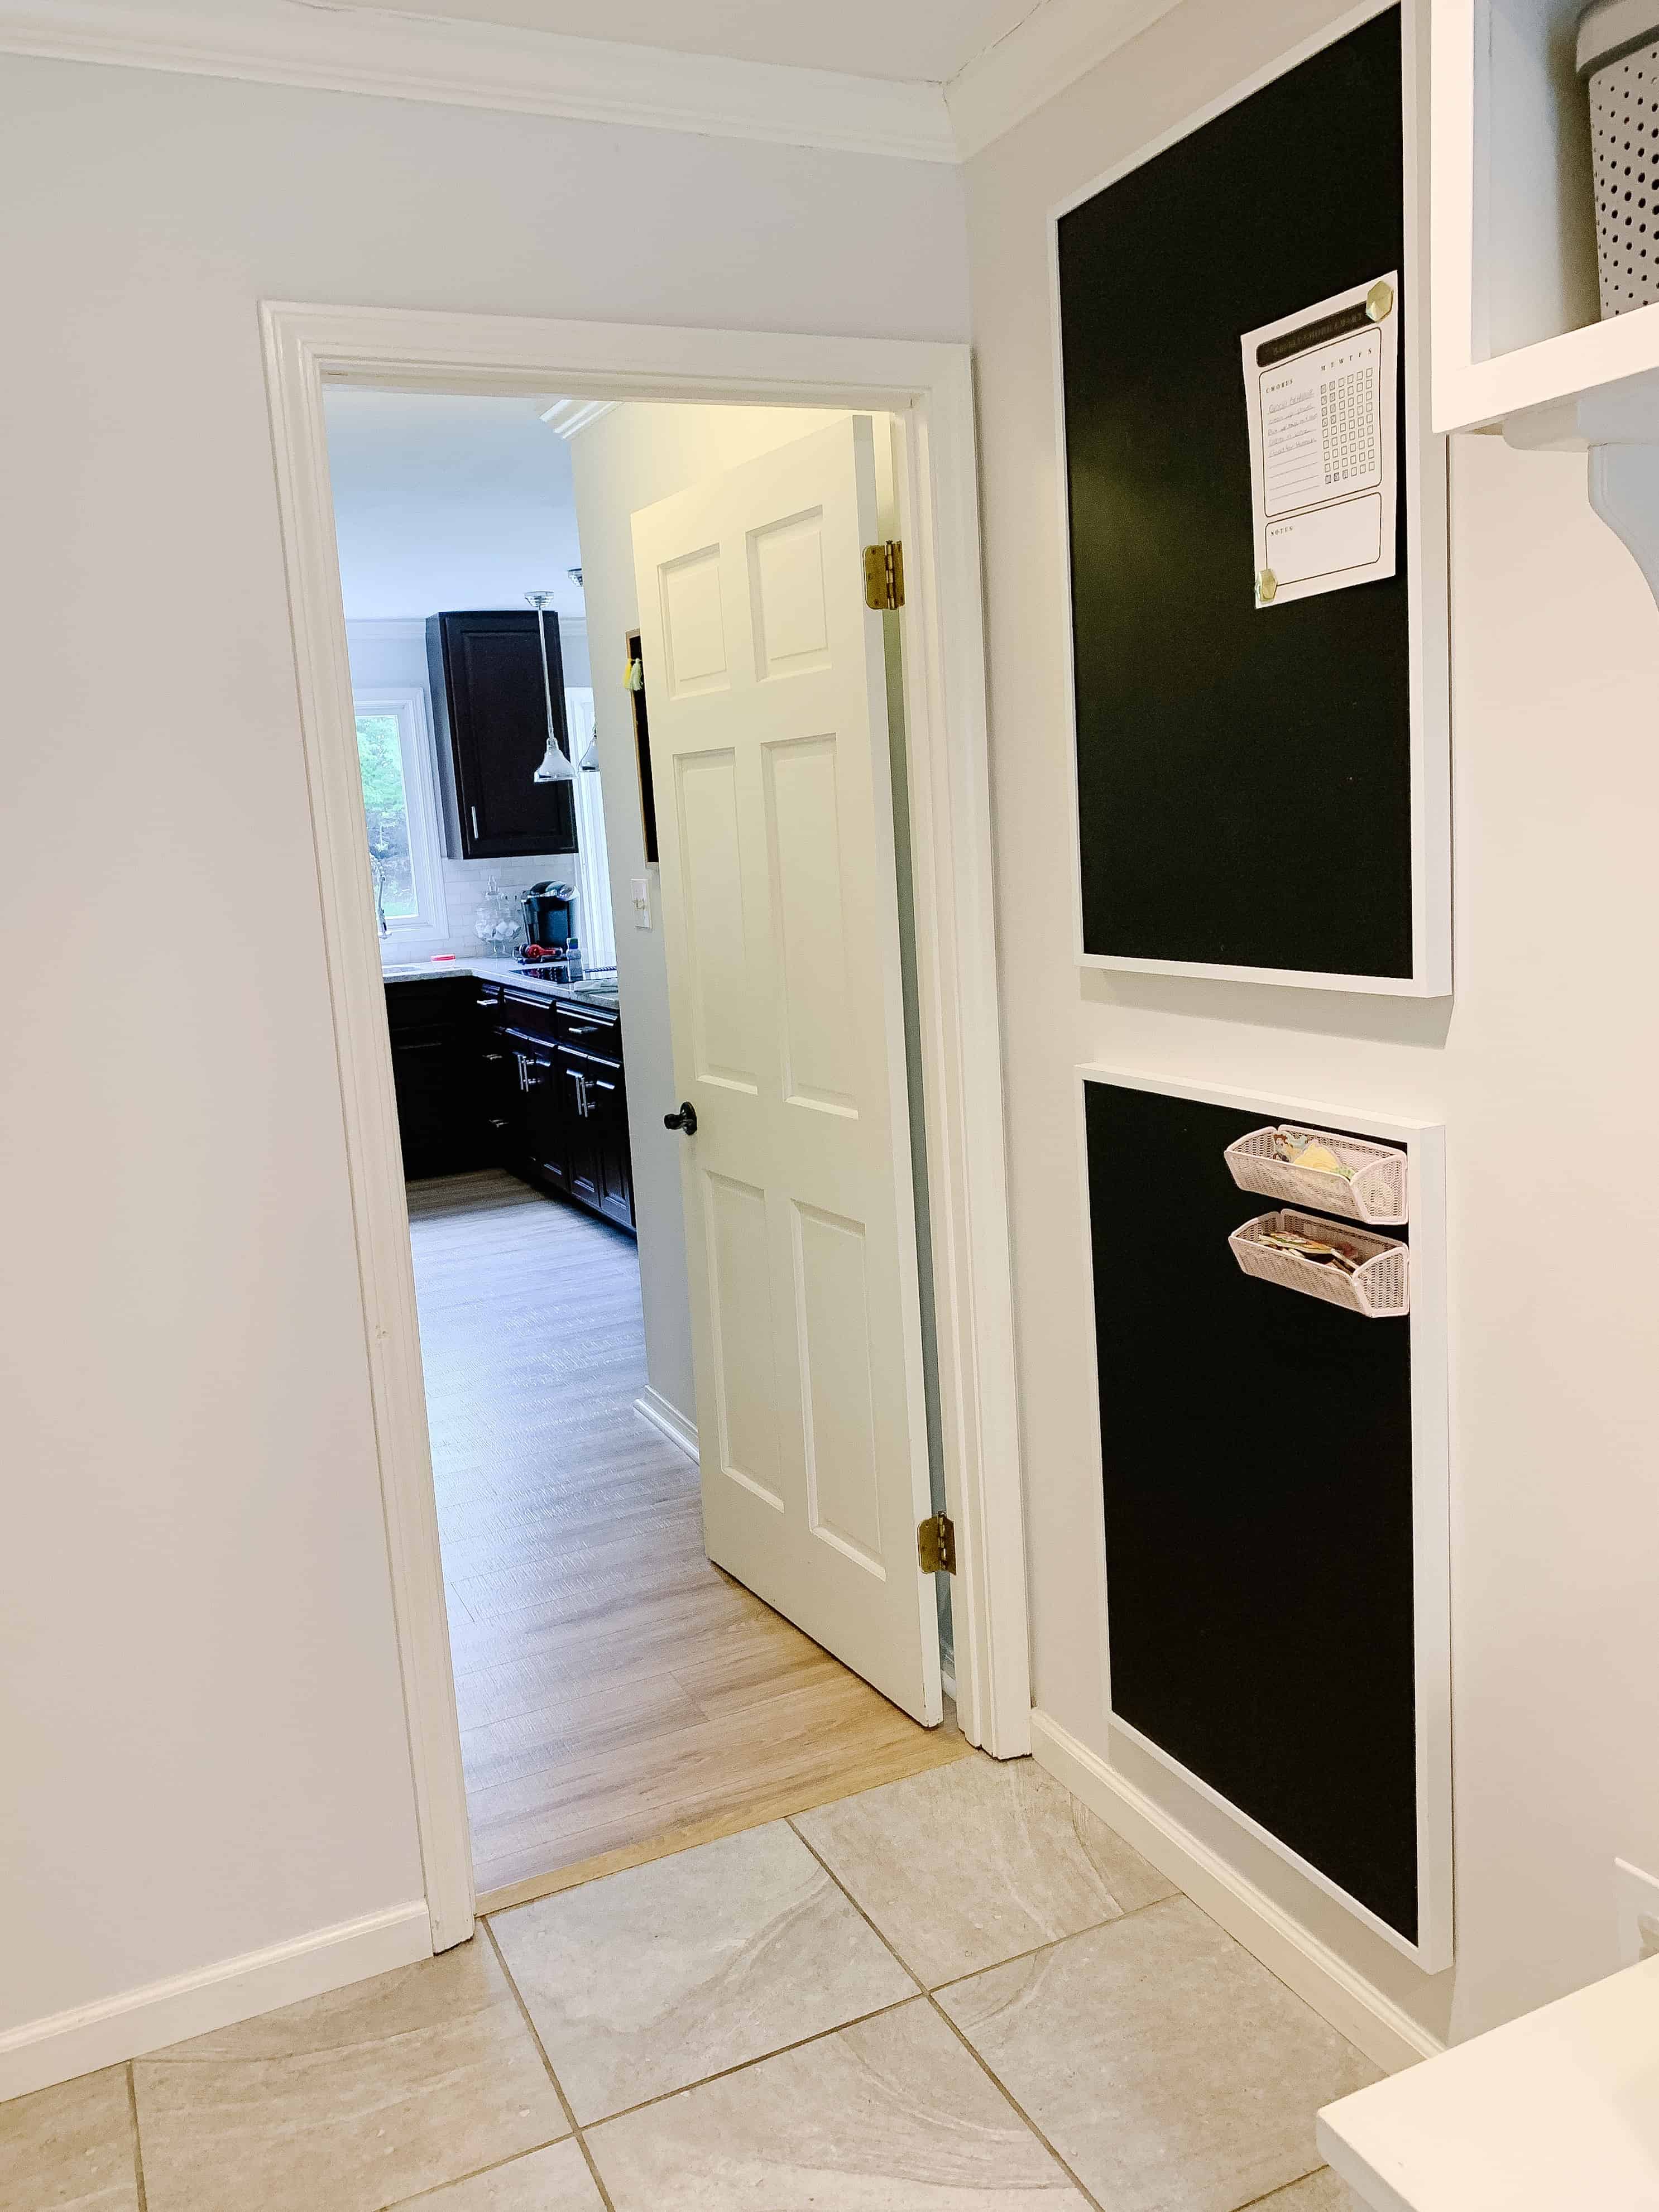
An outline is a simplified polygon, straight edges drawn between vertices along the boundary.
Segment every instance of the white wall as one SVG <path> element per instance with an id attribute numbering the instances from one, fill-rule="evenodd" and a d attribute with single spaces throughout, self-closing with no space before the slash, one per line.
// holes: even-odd
<path id="1" fill-rule="evenodd" d="M 1460 441 L 1453 466 L 1457 978 L 1455 1007 L 1079 972 L 1071 957 L 1072 851 L 1046 235 L 1049 208 L 1340 11 L 1316 0 L 1192 0 L 967 166 L 988 572 L 997 873 L 1036 1702 L 1103 1756 L 1108 1748 L 1096 1583 L 1102 1522 L 1072 1071 L 1087 1060 L 1446 1122 L 1449 1145 L 1458 1966 L 1431 1983 L 1126 1743 L 1111 1747 L 1115 1763 L 1436 2032 L 1466 2035 L 1613 1968 L 1613 1854 L 1659 1869 L 1659 1668 L 1654 1664 L 1659 1520 L 1650 1251 L 1659 1226 L 1659 1193 L 1636 1166 L 1649 1149 L 1659 1058 L 1652 1016 L 1659 821 L 1659 615 L 1632 562 L 1587 509 L 1581 459 L 1517 455 L 1492 438 Z"/>
<path id="2" fill-rule="evenodd" d="M 696 1405 L 679 1176 L 679 1138 L 663 1127 L 663 1114 L 678 1103 L 673 1077 L 658 868 L 645 862 L 630 697 L 623 685 L 629 632 L 639 627 L 631 532 L 633 512 L 726 468 L 813 431 L 830 418 L 822 410 L 638 404 L 617 408 L 571 440 L 613 905 L 623 1027 L 648 1379 L 653 1389 L 695 1427 Z M 629 884 L 642 876 L 650 884 L 652 928 L 635 927 Z"/>
<path id="3" fill-rule="evenodd" d="M 116 69 L 9 60 L 0 64 L 0 288 L 6 300 L 7 812 L 0 874 L 9 940 L 31 949 L 9 967 L 6 1074 L 5 1541 L 0 1547 L 0 1664 L 8 1685 L 0 2031 L 404 1902 L 421 1887 L 392 1632 L 256 313 L 262 297 L 945 337 L 966 328 L 959 178 L 943 167 Z"/>

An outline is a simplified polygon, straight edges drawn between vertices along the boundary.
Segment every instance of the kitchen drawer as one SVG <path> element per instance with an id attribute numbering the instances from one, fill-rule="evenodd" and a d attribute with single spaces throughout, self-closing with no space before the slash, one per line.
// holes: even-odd
<path id="1" fill-rule="evenodd" d="M 559 1004 L 553 1010 L 558 1042 L 580 1052 L 620 1066 L 622 1057 L 620 1020 L 616 1015 Z"/>
<path id="2" fill-rule="evenodd" d="M 388 1025 L 394 1036 L 414 1028 L 428 1031 L 465 1028 L 473 1018 L 477 989 L 471 976 L 445 977 L 441 979 L 386 982 L 385 994 Z"/>

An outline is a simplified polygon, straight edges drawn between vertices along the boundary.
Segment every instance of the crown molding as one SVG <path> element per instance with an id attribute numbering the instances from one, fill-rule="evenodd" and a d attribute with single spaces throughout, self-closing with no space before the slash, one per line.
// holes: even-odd
<path id="1" fill-rule="evenodd" d="M 1009 33 L 969 63 L 944 88 L 958 160 L 965 161 L 1022 121 L 1170 10 L 1178 0 L 1039 0 L 1039 4 Z"/>
<path id="2" fill-rule="evenodd" d="M 0 50 L 42 58 L 107 64 L 461 106 L 943 162 L 958 159 L 941 86 L 708 56 L 509 27 L 288 0 L 237 0 L 237 4 L 125 4 L 125 0 L 52 0 L 30 7 L 0 0 Z"/>

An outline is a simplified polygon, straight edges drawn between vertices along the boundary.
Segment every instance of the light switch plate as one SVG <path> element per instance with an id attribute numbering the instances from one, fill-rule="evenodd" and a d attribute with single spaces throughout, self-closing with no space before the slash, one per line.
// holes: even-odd
<path id="1" fill-rule="evenodd" d="M 635 910 L 636 929 L 649 931 L 653 927 L 649 881 L 646 877 L 630 879 L 631 901 Z"/>
<path id="2" fill-rule="evenodd" d="M 1620 1966 L 1632 1966 L 1659 1955 L 1659 1879 L 1621 1859 L 1615 1859 Z"/>

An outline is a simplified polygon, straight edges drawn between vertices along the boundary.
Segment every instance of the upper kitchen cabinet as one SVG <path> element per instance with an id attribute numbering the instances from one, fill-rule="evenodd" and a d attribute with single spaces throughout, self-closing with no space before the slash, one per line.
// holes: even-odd
<path id="1" fill-rule="evenodd" d="M 547 744 L 547 701 L 537 617 L 533 611 L 478 611 L 434 614 L 427 619 L 427 641 L 447 854 L 451 858 L 491 859 L 576 851 L 574 785 L 534 781 Z M 547 667 L 555 727 L 562 750 L 569 751 L 557 618 L 550 611 L 545 617 Z"/>

